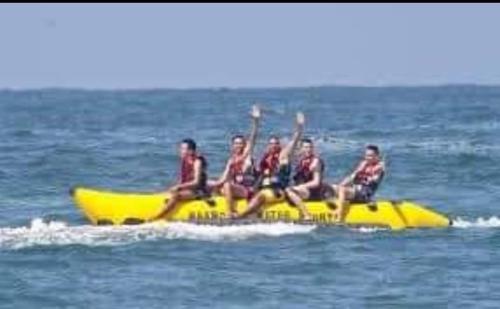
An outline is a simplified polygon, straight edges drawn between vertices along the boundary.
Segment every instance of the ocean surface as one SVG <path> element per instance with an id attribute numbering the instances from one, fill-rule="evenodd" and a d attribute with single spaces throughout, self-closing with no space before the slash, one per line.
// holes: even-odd
<path id="1" fill-rule="evenodd" d="M 247 89 L 90 91 L 53 89 L 26 91 L 0 90 L 0 308 L 500 308 L 500 87 L 460 86 L 438 87 L 331 87 L 272 89 Z M 353 168 L 368 142 L 380 145 L 388 166 L 388 174 L 378 193 L 381 198 L 410 199 L 431 207 L 454 218 L 454 226 L 447 229 L 393 231 L 377 228 L 331 228 L 281 223 L 238 226 L 201 226 L 183 223 L 167 225 L 151 224 L 121 227 L 93 227 L 72 204 L 68 191 L 75 184 L 123 191 L 159 191 L 173 182 L 178 168 L 177 142 L 184 137 L 194 137 L 209 161 L 209 173 L 214 178 L 220 173 L 227 155 L 231 134 L 248 132 L 250 106 L 260 101 L 264 111 L 257 153 L 261 153 L 267 137 L 274 133 L 289 139 L 295 112 L 301 110 L 307 115 L 306 135 L 312 138 L 327 164 L 327 180 L 336 182 Z"/>

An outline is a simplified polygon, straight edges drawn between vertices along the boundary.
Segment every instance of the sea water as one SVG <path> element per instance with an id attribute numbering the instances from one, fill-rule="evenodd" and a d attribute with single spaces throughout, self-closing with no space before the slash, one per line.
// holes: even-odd
<path id="1" fill-rule="evenodd" d="M 273 89 L 225 89 L 96 91 L 63 89 L 20 91 L 0 90 L 0 307 L 11 308 L 419 308 L 496 308 L 500 307 L 500 110 L 500 87 L 462 86 L 436 87 L 328 87 Z M 336 182 L 349 173 L 363 154 L 364 146 L 370 143 L 380 145 L 389 171 L 378 193 L 378 198 L 409 199 L 428 206 L 454 219 L 454 227 L 443 229 L 393 231 L 383 228 L 347 228 L 281 223 L 220 226 L 158 223 L 122 227 L 91 226 L 74 205 L 68 192 L 72 186 L 78 185 L 122 191 L 151 192 L 162 190 L 175 181 L 178 170 L 177 142 L 186 137 L 194 138 L 208 160 L 210 177 L 217 178 L 228 156 L 230 137 L 238 133 L 247 134 L 250 126 L 249 110 L 256 101 L 263 107 L 263 117 L 255 155 L 260 158 L 268 136 L 278 134 L 286 141 L 290 139 L 295 113 L 302 110 L 306 115 L 306 136 L 312 138 L 327 165 L 326 181 Z"/>

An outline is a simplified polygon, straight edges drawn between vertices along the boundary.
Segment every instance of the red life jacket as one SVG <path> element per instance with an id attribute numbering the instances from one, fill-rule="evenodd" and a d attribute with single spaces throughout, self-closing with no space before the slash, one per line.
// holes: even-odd
<path id="1" fill-rule="evenodd" d="M 245 158 L 241 155 L 243 154 L 233 154 L 230 159 L 231 160 L 230 169 L 230 174 L 233 176 L 237 174 L 241 174 L 243 173 L 243 169 L 245 162 Z"/>
<path id="2" fill-rule="evenodd" d="M 312 156 L 303 156 L 299 161 L 297 165 L 295 170 L 295 174 L 293 178 L 295 182 L 297 185 L 309 182 L 310 181 L 314 178 L 314 174 L 312 170 L 311 171 L 311 166 L 315 158 L 317 158 L 319 162 L 321 171 L 320 173 L 322 178 L 322 176 L 324 167 L 322 160 L 318 157 L 314 155 L 310 155 Z"/>
<path id="3" fill-rule="evenodd" d="M 255 171 L 252 158 L 251 161 L 250 166 L 245 166 L 246 160 L 247 158 L 243 157 L 240 153 L 232 156 L 230 160 L 231 160 L 230 169 L 230 174 L 234 182 L 247 186 L 253 186 L 255 181 Z"/>
<path id="4" fill-rule="evenodd" d="M 191 181 L 195 178 L 194 171 L 194 165 L 197 159 L 201 160 L 202 164 L 202 177 L 201 181 L 202 183 L 206 181 L 206 163 L 205 158 L 201 155 L 197 154 L 193 154 L 195 155 L 187 156 L 182 159 L 181 165 L 180 178 L 180 182 L 181 184 L 186 183 Z"/>
<path id="5" fill-rule="evenodd" d="M 259 165 L 259 170 L 261 174 L 262 175 L 266 177 L 266 176 L 270 176 L 278 172 L 279 166 L 279 157 L 281 150 L 280 148 L 278 151 L 270 152 L 265 153 Z"/>
<path id="6" fill-rule="evenodd" d="M 380 161 L 375 163 L 366 163 L 361 170 L 357 172 L 354 179 L 354 183 L 360 184 L 372 187 L 375 189 L 377 188 L 383 177 L 384 172 Z M 381 173 L 382 173 L 381 177 L 376 181 L 372 181 L 371 178 Z"/>

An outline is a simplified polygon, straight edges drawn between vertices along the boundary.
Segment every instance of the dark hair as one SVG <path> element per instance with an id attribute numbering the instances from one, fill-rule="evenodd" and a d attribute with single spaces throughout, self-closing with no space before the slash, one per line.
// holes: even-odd
<path id="1" fill-rule="evenodd" d="M 312 139 L 308 138 L 304 138 L 300 141 L 303 143 L 307 143 L 313 145 L 313 143 Z"/>
<path id="2" fill-rule="evenodd" d="M 185 144 L 187 145 L 189 150 L 196 151 L 196 144 L 194 140 L 189 138 L 187 138 L 182 140 L 181 144 Z"/>
<path id="3" fill-rule="evenodd" d="M 235 135 L 234 135 L 231 140 L 232 140 L 233 143 L 236 139 L 243 139 L 241 140 L 245 141 L 245 137 L 243 135 L 239 134 Z"/>
<path id="4" fill-rule="evenodd" d="M 375 145 L 369 144 L 371 145 L 367 145 L 366 148 L 368 150 L 370 150 L 374 152 L 378 155 L 379 155 L 379 147 Z"/>

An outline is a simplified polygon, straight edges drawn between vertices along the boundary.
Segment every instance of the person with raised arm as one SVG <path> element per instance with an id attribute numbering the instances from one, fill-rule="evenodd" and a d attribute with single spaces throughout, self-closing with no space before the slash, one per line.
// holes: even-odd
<path id="1" fill-rule="evenodd" d="M 323 161 L 315 151 L 313 141 L 307 138 L 303 138 L 301 145 L 301 155 L 295 168 L 294 185 L 287 188 L 286 192 L 291 203 L 298 207 L 303 212 L 303 219 L 310 220 L 311 218 L 304 203 L 305 200 L 321 200 L 323 197 L 323 188 L 324 190 L 323 178 L 325 166 Z"/>
<path id="2" fill-rule="evenodd" d="M 302 137 L 305 121 L 305 117 L 303 113 L 299 112 L 296 116 L 296 124 L 295 131 L 291 140 L 286 146 L 282 148 L 278 137 L 272 136 L 269 140 L 266 151 L 258 167 L 259 178 L 258 185 L 259 190 L 250 201 L 246 210 L 234 218 L 241 219 L 245 218 L 257 212 L 266 204 L 270 204 L 285 200 L 286 189 L 289 185 L 291 173 L 291 161 L 298 143 Z M 303 215 L 307 215 L 305 209 L 300 209 Z"/>
<path id="3" fill-rule="evenodd" d="M 256 179 L 256 169 L 254 165 L 253 152 L 257 137 L 260 117 L 261 119 L 261 110 L 257 105 L 253 105 L 251 114 L 252 122 L 251 132 L 248 140 L 242 135 L 236 135 L 232 137 L 231 153 L 224 170 L 222 174 L 218 180 L 214 182 L 209 182 L 209 186 L 220 192 L 225 198 L 227 202 L 229 215 L 231 218 L 236 216 L 235 200 L 243 198 L 250 200 L 253 195 Z"/>

